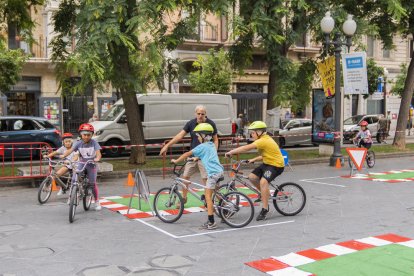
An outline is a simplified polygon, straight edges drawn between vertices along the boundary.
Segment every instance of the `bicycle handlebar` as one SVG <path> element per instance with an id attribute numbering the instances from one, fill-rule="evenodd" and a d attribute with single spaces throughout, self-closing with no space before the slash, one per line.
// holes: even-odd
<path id="1" fill-rule="evenodd" d="M 52 158 L 47 157 L 43 158 L 47 160 L 50 167 L 55 168 L 57 166 L 61 165 L 65 165 L 65 162 L 70 160 L 67 159 L 59 160 L 56 161 L 51 159 Z"/>
<path id="2" fill-rule="evenodd" d="M 92 160 L 87 160 L 86 162 L 78 161 L 70 161 L 71 164 L 74 171 L 77 173 L 83 172 L 88 164 L 94 164 L 99 163 Z M 80 169 L 79 170 L 76 166 L 76 164 L 83 164 L 83 167 Z"/>

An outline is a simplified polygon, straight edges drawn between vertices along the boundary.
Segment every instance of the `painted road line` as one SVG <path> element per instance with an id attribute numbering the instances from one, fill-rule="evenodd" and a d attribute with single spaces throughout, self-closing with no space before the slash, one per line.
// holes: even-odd
<path id="1" fill-rule="evenodd" d="M 306 272 L 302 270 L 297 269 L 293 267 L 289 267 L 281 270 L 268 272 L 268 274 L 276 276 L 311 276 L 314 274 Z"/>
<path id="2" fill-rule="evenodd" d="M 339 178 L 339 176 L 334 176 L 336 177 L 327 177 L 321 178 L 305 179 L 299 180 L 299 181 L 311 183 L 317 184 L 330 186 L 341 187 L 345 188 L 347 186 L 337 184 L 325 183 L 326 182 L 314 181 L 317 180 L 321 180 L 328 179 Z"/>
<path id="3" fill-rule="evenodd" d="M 393 244 L 403 245 L 407 247 L 414 248 L 414 240 L 394 234 L 387 234 L 383 235 L 375 236 L 370 237 L 321 246 L 316 248 L 289 254 L 278 257 L 273 257 L 261 260 L 258 260 L 246 263 L 246 265 L 271 275 L 313 275 L 309 272 L 300 269 L 304 267 L 314 266 L 313 263 L 323 260 L 333 259 L 334 257 L 341 258 L 340 256 L 361 252 L 369 252 L 370 249 L 380 248 L 382 246 L 393 246 Z M 290 270 L 293 274 L 287 274 Z M 290 269 L 295 267 L 295 270 Z"/>

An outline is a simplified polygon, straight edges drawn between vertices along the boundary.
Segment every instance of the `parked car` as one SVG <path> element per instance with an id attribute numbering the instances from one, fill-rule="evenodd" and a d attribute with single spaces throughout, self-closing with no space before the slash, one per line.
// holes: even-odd
<path id="1" fill-rule="evenodd" d="M 46 119 L 41 117 L 23 116 L 0 116 L 0 144 L 5 143 L 17 143 L 12 146 L 22 148 L 27 148 L 31 147 L 30 144 L 24 144 L 24 142 L 44 142 L 53 148 L 61 147 L 61 140 L 60 131 Z M 35 158 L 40 158 L 41 150 L 14 150 L 8 149 L 13 145 L 6 145 L 4 152 L 6 158 L 10 158 L 12 155 L 12 151 L 14 157 L 30 157 L 31 154 Z M 40 147 L 44 144 L 34 145 L 34 147 Z"/>
<path id="2" fill-rule="evenodd" d="M 352 140 L 359 131 L 360 130 L 360 126 L 359 125 L 361 121 L 367 121 L 368 123 L 368 128 L 370 131 L 373 138 L 378 140 L 376 141 L 380 141 L 379 132 L 378 132 L 380 128 L 380 118 L 384 116 L 381 114 L 375 114 L 373 115 L 357 115 L 347 118 L 344 122 L 343 141 L 346 142 L 352 142 Z"/>
<path id="3" fill-rule="evenodd" d="M 308 119 L 294 118 L 296 119 L 284 120 L 282 122 L 282 126 L 279 132 L 279 146 L 281 147 L 295 145 L 308 144 L 312 144 L 311 140 L 312 128 L 312 119 Z"/>

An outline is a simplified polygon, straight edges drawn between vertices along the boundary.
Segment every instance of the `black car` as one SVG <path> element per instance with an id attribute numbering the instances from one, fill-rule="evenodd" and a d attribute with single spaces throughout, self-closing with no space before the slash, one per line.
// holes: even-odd
<path id="1" fill-rule="evenodd" d="M 46 148 L 44 147 L 57 148 L 62 145 L 60 131 L 46 119 L 41 117 L 23 116 L 0 116 L 0 153 L 4 152 L 5 158 L 18 157 L 28 157 L 39 158 L 41 153 L 40 149 L 34 149 L 30 150 L 29 148 Z M 38 144 L 24 144 L 27 142 L 43 142 Z"/>

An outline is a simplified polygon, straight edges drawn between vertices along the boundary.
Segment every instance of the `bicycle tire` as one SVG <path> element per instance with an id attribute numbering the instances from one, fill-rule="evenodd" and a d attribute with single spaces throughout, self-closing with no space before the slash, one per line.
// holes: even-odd
<path id="1" fill-rule="evenodd" d="M 157 217 L 162 221 L 166 223 L 172 223 L 176 221 L 180 218 L 183 213 L 184 209 L 184 202 L 182 197 L 180 193 L 176 190 L 171 190 L 171 188 L 166 187 L 159 190 L 156 194 L 154 198 L 153 207 Z M 177 204 L 179 208 L 177 210 Z"/>
<path id="2" fill-rule="evenodd" d="M 247 225 L 252 221 L 254 214 L 254 205 L 250 198 L 244 194 L 236 191 L 232 191 L 224 195 L 225 199 L 220 200 L 219 211 L 222 219 L 225 223 L 231 227 L 235 228 L 239 228 L 243 227 Z"/>
<path id="3" fill-rule="evenodd" d="M 295 183 L 287 182 L 289 183 L 284 183 L 278 186 L 278 189 L 275 190 L 273 197 L 277 198 L 273 200 L 273 204 L 276 210 L 281 214 L 285 216 L 292 216 L 296 215 L 301 212 L 304 208 L 306 204 L 306 194 L 303 188 L 299 185 Z M 294 196 L 298 196 L 299 198 L 298 200 L 294 200 Z M 294 207 L 290 211 L 289 207 Z M 296 208 L 293 204 L 297 205 Z"/>
<path id="4" fill-rule="evenodd" d="M 51 195 L 52 191 L 52 178 L 51 176 L 47 176 L 42 182 L 39 187 L 38 194 L 38 200 L 40 204 L 43 204 L 47 202 Z"/>
<path id="5" fill-rule="evenodd" d="M 371 150 L 367 152 L 366 159 L 366 163 L 369 168 L 373 168 L 375 165 L 375 153 Z"/>
<path id="6" fill-rule="evenodd" d="M 91 187 L 89 185 L 86 189 L 85 194 L 83 198 L 83 207 L 85 211 L 88 211 L 90 208 L 92 202 L 93 192 Z"/>
<path id="7" fill-rule="evenodd" d="M 70 196 L 69 211 L 69 222 L 72 223 L 73 223 L 75 216 L 77 204 L 78 190 L 79 189 L 77 185 L 73 185 L 72 189 L 71 190 Z"/>
<path id="8" fill-rule="evenodd" d="M 230 192 L 231 191 L 237 191 L 237 190 L 233 185 L 229 185 L 228 183 L 226 184 L 222 184 L 218 187 L 217 191 L 222 194 L 224 195 Z M 217 207 L 220 203 L 220 199 L 217 197 L 216 192 L 216 191 L 214 191 L 212 196 L 212 200 L 214 205 L 214 212 L 220 219 L 221 217 L 221 215 Z"/>

